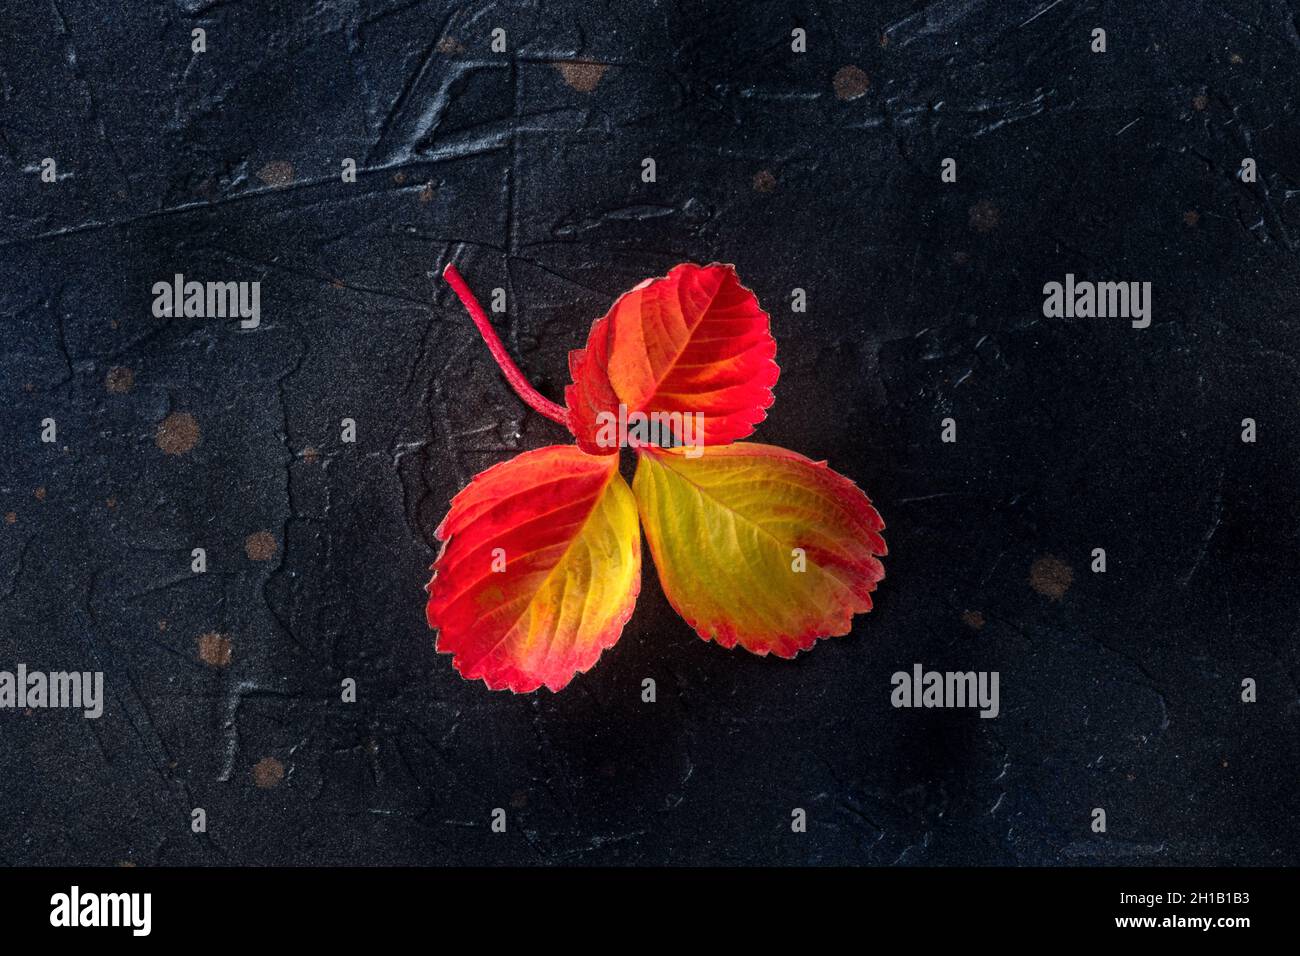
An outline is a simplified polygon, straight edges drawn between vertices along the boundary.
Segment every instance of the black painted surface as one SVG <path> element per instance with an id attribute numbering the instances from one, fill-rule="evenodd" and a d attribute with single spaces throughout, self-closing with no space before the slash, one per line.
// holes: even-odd
<path id="1" fill-rule="evenodd" d="M 104 669 L 108 710 L 98 722 L 62 711 L 0 712 L 0 863 L 1297 863 L 1298 649 L 1297 291 L 1300 39 L 1295 10 L 1283 1 L 1131 4 L 1038 0 L 730 4 L 81 2 L 7 3 L 0 32 L 0 306 L 6 339 L 0 364 L 0 667 Z M 560 695 L 491 693 L 436 654 L 422 614 L 433 527 L 471 474 L 514 453 L 568 437 L 513 397 L 449 291 L 430 276 L 453 259 L 477 290 L 508 289 L 504 337 L 539 389 L 560 399 L 568 353 L 619 292 L 683 260 L 731 260 L 771 313 L 783 373 L 758 439 L 825 459 L 869 491 L 885 518 L 891 554 L 875 612 L 791 663 L 726 651 L 697 639 L 667 606 L 648 560 L 640 604 L 620 643 Z M 889 676 L 914 665 L 1000 672 L 1001 715 L 892 709 Z M 1043 318 L 1041 286 L 1065 277 L 1153 282 L 1154 322 Z M 152 316 L 152 284 L 180 272 L 194 280 L 260 280 L 262 324 Z M 159 449 L 159 423 L 189 412 L 202 437 L 181 455 Z M 1073 570 L 1059 600 L 1031 587 L 1031 566 L 1051 555 Z M 863 96 L 837 96 L 836 73 L 852 64 L 870 79 Z M 199 636 L 230 640 L 226 667 L 200 660 Z M 277 542 L 270 560 L 251 560 L 245 540 L 263 530 Z M 209 834 L 190 833 L 190 808 L 207 810 Z M 343 677 L 359 682 L 359 703 L 338 702 Z M 489 832 L 491 808 L 508 809 L 507 834 Z M 190 574 L 193 547 L 207 548 L 209 572 Z M 958 160 L 958 182 L 940 183 L 941 158 Z M 490 52 L 492 28 L 506 29 L 510 53 Z M 362 168 L 355 185 L 339 181 L 344 156 Z M 357 444 L 340 443 L 340 419 L 356 419 Z M 808 53 L 790 52 L 792 28 L 807 29 Z M 958 443 L 940 443 L 942 418 L 957 420 Z M 1258 161 L 1258 183 L 1236 176 L 1245 156 Z M 808 810 L 808 833 L 791 833 L 793 807 Z M 808 313 L 790 311 L 793 287 L 808 290 Z M 1241 703 L 1242 678 L 1258 681 L 1258 703 Z M 1092 28 L 1107 29 L 1107 53 L 1090 52 Z M 658 702 L 641 703 L 642 678 L 657 679 Z M 1241 442 L 1242 418 L 1258 420 L 1258 442 Z M 1089 571 L 1094 547 L 1107 549 L 1107 573 Z M 556 68 L 572 58 L 609 64 L 600 70 Z M 57 420 L 57 444 L 39 441 L 45 417 Z M 206 29 L 208 52 L 191 53 L 193 28 Z M 645 156 L 656 158 L 658 182 L 640 181 Z M 1094 807 L 1106 809 L 1108 832 L 1090 831 Z M 61 178 L 40 182 L 47 155 Z"/>

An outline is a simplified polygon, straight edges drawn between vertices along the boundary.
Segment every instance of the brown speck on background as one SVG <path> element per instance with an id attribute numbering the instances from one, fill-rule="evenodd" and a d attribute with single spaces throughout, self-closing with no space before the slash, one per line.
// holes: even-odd
<path id="1" fill-rule="evenodd" d="M 1240 54 L 1234 52 L 1230 56 L 1230 62 L 1235 65 L 1242 64 L 1243 60 Z"/>
<path id="2" fill-rule="evenodd" d="M 833 80 L 833 88 L 838 98 L 847 101 L 859 98 L 867 92 L 870 82 L 865 72 L 855 65 L 848 65 L 839 69 L 835 74 Z"/>
<path id="3" fill-rule="evenodd" d="M 6 513 L 4 519 L 7 524 L 11 525 L 15 524 L 17 520 L 17 516 L 16 512 L 11 511 Z"/>
<path id="4" fill-rule="evenodd" d="M 520 810 L 526 808 L 528 802 L 528 798 L 526 793 L 522 791 L 517 791 L 512 794 L 510 804 L 513 809 Z"/>
<path id="5" fill-rule="evenodd" d="M 115 366 L 110 368 L 106 376 L 105 382 L 108 392 L 115 394 L 126 394 L 131 390 L 134 384 L 134 373 L 129 367 L 121 366 Z"/>
<path id="6" fill-rule="evenodd" d="M 1207 109 L 1209 104 L 1209 98 L 1204 94 L 1198 94 L 1192 98 L 1192 105 L 1195 110 L 1199 111 L 1203 111 Z"/>
<path id="7" fill-rule="evenodd" d="M 253 767 L 253 775 L 255 786 L 264 789 L 270 789 L 276 787 L 284 777 L 285 771 L 281 762 L 272 757 L 264 757 Z"/>
<path id="8" fill-rule="evenodd" d="M 45 501 L 47 492 L 45 486 L 41 486 L 35 489 L 34 496 L 38 501 Z"/>
<path id="9" fill-rule="evenodd" d="M 394 183 L 398 185 L 402 185 L 406 182 L 407 176 L 406 171 L 398 171 L 393 176 Z"/>
<path id="10" fill-rule="evenodd" d="M 117 504 L 117 500 L 115 497 L 111 497 L 106 500 L 106 506 L 110 509 L 114 509 Z"/>
<path id="11" fill-rule="evenodd" d="M 982 613 L 976 610 L 965 610 L 961 616 L 962 623 L 975 630 L 981 630 L 985 625 L 985 619 Z"/>
<path id="12" fill-rule="evenodd" d="M 271 532 L 263 530 L 254 533 L 248 536 L 245 541 L 245 549 L 248 559 L 255 561 L 269 561 L 274 557 L 278 549 L 278 544 L 275 537 Z"/>
<path id="13" fill-rule="evenodd" d="M 23 391 L 30 393 L 34 391 L 35 387 L 33 383 L 29 382 L 23 384 Z"/>
<path id="14" fill-rule="evenodd" d="M 419 193 L 418 196 L 420 203 L 426 203 L 432 201 L 434 192 L 432 183 L 426 183 Z"/>
<path id="15" fill-rule="evenodd" d="M 981 233 L 989 233 L 998 226 L 1000 219 L 999 209 L 986 199 L 978 202 L 968 209 L 970 227 Z"/>
<path id="16" fill-rule="evenodd" d="M 137 864 L 131 861 L 121 861 L 116 865 L 120 868 L 136 868 Z"/>
<path id="17" fill-rule="evenodd" d="M 449 36 L 444 36 L 437 43 L 436 48 L 438 53 L 457 55 L 465 52 L 464 46 L 454 38 Z"/>
<path id="18" fill-rule="evenodd" d="M 314 447 L 308 446 L 302 450 L 301 457 L 305 464 L 312 465 L 318 461 L 318 451 Z"/>
<path id="19" fill-rule="evenodd" d="M 158 621 L 158 630 L 161 632 L 165 632 L 168 627 L 168 622 L 164 619 Z"/>
<path id="20" fill-rule="evenodd" d="M 580 60 L 556 62 L 552 64 L 560 73 L 565 83 L 575 90 L 584 93 L 591 93 L 599 83 L 608 68 L 607 64 Z"/>
<path id="21" fill-rule="evenodd" d="M 1030 583 L 1034 590 L 1045 597 L 1055 601 L 1061 600 L 1072 585 L 1074 573 L 1071 567 L 1062 560 L 1054 556 L 1046 555 L 1035 560 L 1030 571 Z"/>
<path id="22" fill-rule="evenodd" d="M 159 425 L 156 435 L 156 444 L 165 453 L 171 455 L 185 454 L 194 448 L 200 439 L 200 431 L 197 421 L 189 412 L 177 412 L 169 415 Z"/>
<path id="23" fill-rule="evenodd" d="M 266 164 L 258 171 L 257 176 L 266 186 L 277 187 L 288 185 L 294 181 L 295 171 L 293 165 L 284 161 L 274 161 Z"/>
<path id="24" fill-rule="evenodd" d="M 773 191 L 777 185 L 777 181 L 774 175 L 768 170 L 761 170 L 753 176 L 752 184 L 755 191 L 762 193 L 769 193 Z"/>
<path id="25" fill-rule="evenodd" d="M 1199 222 L 1199 212 L 1192 210 L 1184 213 L 1183 218 L 1184 224 L 1189 227 L 1196 227 Z"/>
<path id="26" fill-rule="evenodd" d="M 222 669 L 231 663 L 231 643 L 227 637 L 215 632 L 209 632 L 199 636 L 197 643 L 198 647 L 198 656 L 205 664 Z"/>

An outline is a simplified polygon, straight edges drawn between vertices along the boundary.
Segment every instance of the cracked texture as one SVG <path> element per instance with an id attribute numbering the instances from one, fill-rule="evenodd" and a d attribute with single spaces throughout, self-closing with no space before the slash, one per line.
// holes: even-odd
<path id="1" fill-rule="evenodd" d="M 1300 863 L 1297 615 L 1300 152 L 1295 150 L 1300 41 L 1294 9 L 1276 1 L 1129 5 L 1041 0 L 618 5 L 385 2 L 50 2 L 12 5 L 0 43 L 0 390 L 0 667 L 104 669 L 106 716 L 0 711 L 0 864 L 503 863 Z M 462 681 L 434 648 L 422 614 L 435 525 L 470 475 L 519 451 L 566 439 L 512 396 L 436 273 L 452 258 L 479 291 L 507 290 L 502 336 L 539 389 L 558 398 L 568 355 L 619 292 L 682 261 L 731 261 L 771 314 L 783 373 L 761 439 L 830 463 L 869 491 L 890 526 L 889 577 L 852 634 L 785 663 L 708 646 L 672 613 L 651 573 L 621 642 L 562 693 L 511 697 Z M 889 676 L 913 665 L 1001 672 L 1002 715 L 891 709 Z M 1064 276 L 1154 283 L 1154 324 L 1041 318 L 1041 287 Z M 193 280 L 261 280 L 262 326 L 151 315 L 151 285 L 180 271 Z M 957 419 L 958 444 L 938 442 L 942 417 Z M 190 833 L 190 808 L 207 809 L 209 833 Z M 1088 51 L 1092 27 L 1107 29 L 1109 53 Z M 1107 809 L 1109 833 L 1088 831 L 1092 807 Z M 1258 161 L 1257 184 L 1235 176 L 1244 155 Z M 1258 419 L 1259 442 L 1239 441 L 1241 418 Z M 940 160 L 957 158 L 958 182 L 939 183 Z M 808 810 L 808 833 L 789 832 L 793 807 Z M 1258 704 L 1238 700 L 1245 676 L 1259 682 Z M 808 30 L 808 53 L 789 52 L 794 26 Z M 507 834 L 489 831 L 491 808 L 507 809 Z M 58 443 L 38 441 L 44 417 L 57 419 Z M 1108 573 L 1090 573 L 1093 547 L 1107 549 Z M 508 55 L 488 49 L 495 26 L 507 30 Z M 789 310 L 792 288 L 808 291 L 807 313 Z M 208 572 L 190 573 L 194 547 L 206 548 Z M 357 183 L 340 182 L 342 158 L 357 161 Z M 57 183 L 39 181 L 45 156 L 57 160 Z M 193 28 L 206 29 L 208 53 L 191 53 Z M 658 182 L 640 181 L 644 157 L 656 158 Z M 338 700 L 346 677 L 358 682 L 355 705 Z M 657 703 L 641 703 L 643 678 L 657 680 Z M 356 420 L 357 442 L 341 443 L 341 419 Z"/>

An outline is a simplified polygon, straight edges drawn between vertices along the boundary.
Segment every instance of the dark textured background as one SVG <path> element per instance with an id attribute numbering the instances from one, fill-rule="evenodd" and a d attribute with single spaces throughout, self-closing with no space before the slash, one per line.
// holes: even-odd
<path id="1" fill-rule="evenodd" d="M 124 2 L 4 0 L 0 23 L 0 391 L 0 668 L 103 668 L 109 702 L 99 722 L 61 711 L 0 712 L 0 863 L 1300 863 L 1297 434 L 1300 32 L 1285 0 L 1124 3 L 1038 0 L 724 3 Z M 568 352 L 621 290 L 682 260 L 731 260 L 771 313 L 783 371 L 769 419 L 754 437 L 829 461 L 877 500 L 891 552 L 875 612 L 791 663 L 703 643 L 668 608 L 648 561 L 640 604 L 620 643 L 560 695 L 491 693 L 436 654 L 422 614 L 433 527 L 471 474 L 516 452 L 568 437 L 513 397 L 449 291 L 430 276 L 453 258 L 480 294 L 505 286 L 511 309 L 497 324 L 539 389 L 560 398 Z M 1000 671 L 1002 715 L 891 709 L 889 676 L 913 665 Z M 151 316 L 151 285 L 178 272 L 198 280 L 261 280 L 263 325 Z M 1042 287 L 1065 275 L 1154 283 L 1154 322 L 1042 319 Z M 184 454 L 163 454 L 157 429 L 170 413 L 192 414 L 202 437 Z M 1048 555 L 1074 570 L 1058 600 L 1031 586 L 1031 566 Z M 229 641 L 229 664 L 200 659 L 202 634 Z M 840 82 L 847 65 L 870 78 L 864 96 Z M 275 538 L 268 561 L 247 552 L 258 531 Z M 189 833 L 192 806 L 208 810 L 209 834 Z M 360 702 L 339 703 L 340 679 L 357 679 Z M 1255 185 L 1234 176 L 1245 155 L 1259 162 Z M 511 814 L 505 836 L 487 828 L 493 806 Z M 939 443 L 942 417 L 958 420 L 958 444 Z M 958 159 L 958 183 L 939 183 L 942 157 Z M 38 442 L 44 417 L 58 420 L 58 445 Z M 1091 548 L 1107 548 L 1109 572 L 1089 572 Z M 191 575 L 189 549 L 202 546 L 210 572 Z M 508 31 L 509 55 L 488 50 L 495 26 Z M 41 184 L 38 163 L 56 158 L 59 183 Z M 1089 831 L 1091 808 L 1107 809 L 1109 833 Z M 791 808 L 808 810 L 808 833 L 790 833 Z M 792 27 L 808 29 L 808 53 L 790 52 Z M 343 156 L 363 169 L 354 185 L 338 179 Z M 1259 420 L 1259 442 L 1239 441 L 1244 416 Z M 1244 676 L 1258 680 L 1259 703 L 1240 703 Z M 357 444 L 339 443 L 341 418 L 358 422 Z M 790 312 L 793 287 L 808 289 L 809 312 Z M 658 703 L 640 703 L 642 678 L 658 680 Z M 1095 26 L 1108 30 L 1108 53 L 1089 52 Z M 206 28 L 208 53 L 190 53 L 193 27 Z M 640 182 L 644 156 L 657 159 L 658 183 Z"/>

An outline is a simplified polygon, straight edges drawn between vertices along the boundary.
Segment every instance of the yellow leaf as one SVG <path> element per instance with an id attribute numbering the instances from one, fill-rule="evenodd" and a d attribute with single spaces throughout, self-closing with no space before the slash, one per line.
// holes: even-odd
<path id="1" fill-rule="evenodd" d="M 871 593 L 885 574 L 877 556 L 888 553 L 880 532 L 885 525 L 865 494 L 854 483 L 826 466 L 784 449 L 761 444 L 739 443 L 705 447 L 701 456 L 690 458 L 683 449 L 646 449 L 640 454 L 633 487 L 650 550 L 668 601 L 701 636 L 729 648 L 738 644 L 753 652 L 788 657 L 811 646 L 820 637 L 848 634 L 853 615 L 872 608 Z"/>

